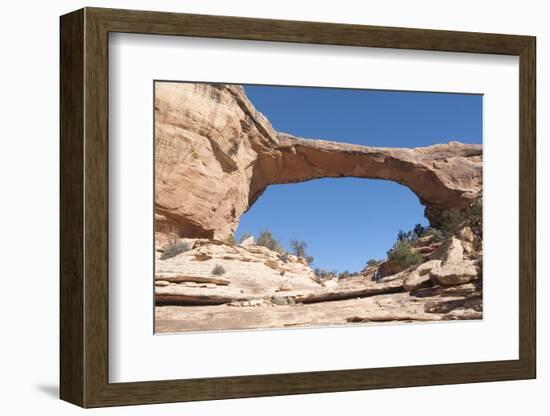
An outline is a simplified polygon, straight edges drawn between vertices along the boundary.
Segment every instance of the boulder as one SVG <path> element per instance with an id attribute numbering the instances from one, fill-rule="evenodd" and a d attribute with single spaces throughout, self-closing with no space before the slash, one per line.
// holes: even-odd
<path id="1" fill-rule="evenodd" d="M 430 273 L 430 279 L 436 283 L 444 285 L 461 285 L 472 281 L 478 279 L 479 270 L 475 262 L 477 261 L 467 260 L 462 262 L 448 263 L 444 263 L 442 266 L 432 269 Z"/>
<path id="2" fill-rule="evenodd" d="M 439 286 L 423 288 L 418 289 L 411 292 L 411 296 L 419 297 L 450 296 L 470 296 L 476 294 L 481 294 L 481 289 L 479 281 L 475 281 L 464 284 L 452 286 Z"/>
<path id="3" fill-rule="evenodd" d="M 461 242 L 456 237 L 452 236 L 450 240 L 445 245 L 445 252 L 442 259 L 442 264 L 462 262 L 464 251 Z"/>
<path id="4" fill-rule="evenodd" d="M 461 241 L 465 242 L 469 242 L 471 243 L 475 241 L 476 237 L 475 235 L 469 226 L 466 226 L 461 229 L 457 232 L 457 236 Z"/>
<path id="5" fill-rule="evenodd" d="M 240 246 L 245 247 L 252 245 L 255 243 L 254 236 L 249 236 L 240 243 Z"/>
<path id="6" fill-rule="evenodd" d="M 481 248 L 481 243 L 479 239 L 473 232 L 468 225 L 457 232 L 457 236 L 460 240 L 462 244 L 465 253 L 470 254 L 474 253 Z"/>
<path id="7" fill-rule="evenodd" d="M 430 271 L 435 268 L 440 266 L 441 262 L 440 260 L 432 260 L 427 262 L 423 263 L 418 266 L 407 275 L 403 278 L 403 286 L 406 291 L 411 291 L 419 289 L 430 285 L 431 281 L 430 276 Z"/>
<path id="8" fill-rule="evenodd" d="M 463 260 L 464 251 L 460 240 L 459 240 L 454 236 L 452 236 L 439 245 L 437 248 L 429 257 L 432 260 L 440 260 L 444 263 L 453 262 L 458 262 Z"/>

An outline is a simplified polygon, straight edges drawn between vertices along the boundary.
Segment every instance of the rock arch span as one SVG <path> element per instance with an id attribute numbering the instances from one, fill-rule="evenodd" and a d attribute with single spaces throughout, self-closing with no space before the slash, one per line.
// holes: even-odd
<path id="1" fill-rule="evenodd" d="M 350 177 L 391 180 L 409 187 L 419 198 L 428 211 L 434 208 L 465 208 L 482 192 L 482 146 L 455 142 L 418 148 L 388 148 L 372 147 L 322 140 L 305 139 L 275 131 L 267 119 L 257 111 L 246 96 L 242 87 L 235 85 L 161 82 L 155 85 L 155 219 L 157 238 L 172 234 L 188 237 L 224 238 L 235 231 L 240 218 L 269 185 L 291 183 L 329 177 Z"/>

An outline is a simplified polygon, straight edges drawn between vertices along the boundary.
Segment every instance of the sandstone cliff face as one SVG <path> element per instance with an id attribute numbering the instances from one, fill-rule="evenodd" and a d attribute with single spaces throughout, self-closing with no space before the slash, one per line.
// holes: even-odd
<path id="1" fill-rule="evenodd" d="M 156 84 L 155 99 L 155 167 L 155 219 L 158 242 L 169 236 L 224 239 L 236 229 L 240 217 L 256 200 L 269 185 L 299 182 L 324 177 L 353 177 L 391 180 L 409 187 L 427 208 L 464 208 L 482 193 L 482 145 L 468 145 L 456 142 L 414 149 L 400 148 L 378 148 L 319 140 L 303 139 L 275 131 L 267 119 L 255 109 L 240 86 L 165 82 Z"/>

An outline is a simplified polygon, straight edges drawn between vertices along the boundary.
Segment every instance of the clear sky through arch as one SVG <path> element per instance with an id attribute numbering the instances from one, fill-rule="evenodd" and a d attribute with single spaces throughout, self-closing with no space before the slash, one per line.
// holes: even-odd
<path id="1" fill-rule="evenodd" d="M 236 235 L 238 239 L 245 232 L 256 235 L 264 229 L 269 229 L 287 249 L 292 238 L 307 241 L 309 254 L 315 257 L 313 267 L 342 271 L 360 271 L 369 258 L 384 258 L 399 230 L 408 230 L 417 223 L 428 224 L 423 215 L 423 207 L 414 193 L 402 185 L 389 181 L 349 178 L 327 178 L 301 183 L 269 186 L 261 197 L 241 219 Z M 245 85 L 245 92 L 256 108 L 266 116 L 276 130 L 306 138 L 317 138 L 349 143 L 386 147 L 418 147 L 455 140 L 465 143 L 482 143 L 482 95 L 390 91 Z"/>

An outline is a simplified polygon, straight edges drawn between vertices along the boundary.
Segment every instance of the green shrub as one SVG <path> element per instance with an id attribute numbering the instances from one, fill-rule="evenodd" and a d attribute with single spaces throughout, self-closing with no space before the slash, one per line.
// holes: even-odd
<path id="1" fill-rule="evenodd" d="M 370 267 L 374 267 L 378 266 L 381 262 L 380 260 L 373 259 L 369 259 L 367 262 L 367 266 Z"/>
<path id="2" fill-rule="evenodd" d="M 217 275 L 217 276 L 225 274 L 226 271 L 222 265 L 217 264 L 212 270 L 211 273 L 213 275 Z"/>
<path id="3" fill-rule="evenodd" d="M 430 227 L 426 227 L 422 225 L 419 223 L 417 223 L 412 230 L 410 230 L 406 232 L 402 230 L 399 231 L 397 236 L 397 240 L 407 240 L 412 242 L 416 240 L 421 237 L 425 236 L 428 231 L 429 231 Z"/>
<path id="4" fill-rule="evenodd" d="M 234 234 L 230 234 L 226 237 L 225 242 L 225 243 L 232 246 L 236 244 L 236 240 L 234 236 Z"/>
<path id="5" fill-rule="evenodd" d="M 288 263 L 289 259 L 289 254 L 285 252 L 283 253 L 278 256 L 280 260 L 284 262 L 284 263 Z"/>
<path id="6" fill-rule="evenodd" d="M 350 275 L 349 271 L 346 270 L 346 271 L 340 273 L 338 276 L 339 279 L 342 279 L 350 277 Z"/>
<path id="7" fill-rule="evenodd" d="M 415 237 L 415 239 L 419 238 L 425 235 L 426 232 L 428 231 L 429 227 L 422 226 L 420 223 L 417 223 L 414 227 L 412 231 Z"/>
<path id="8" fill-rule="evenodd" d="M 394 245 L 392 249 L 387 252 L 388 260 L 397 262 L 401 267 L 408 267 L 422 262 L 423 258 L 420 253 L 414 251 L 411 244 L 408 240 L 404 239 L 402 240 L 398 240 Z"/>
<path id="9" fill-rule="evenodd" d="M 271 250 L 281 253 L 285 252 L 284 251 L 278 240 L 275 239 L 272 234 L 269 230 L 264 230 L 258 237 L 256 244 L 263 246 Z"/>
<path id="10" fill-rule="evenodd" d="M 400 229 L 397 235 L 397 239 L 398 241 L 405 240 L 409 240 L 411 239 L 412 231 L 410 231 L 406 232 Z"/>
<path id="11" fill-rule="evenodd" d="M 330 271 L 324 270 L 326 269 L 317 268 L 315 270 L 314 268 L 314 273 L 317 278 L 321 280 L 325 280 L 332 279 L 338 276 L 338 272 L 336 270 Z"/>
<path id="12" fill-rule="evenodd" d="M 480 238 L 482 238 L 482 230 L 483 202 L 481 198 L 479 198 L 470 206 L 469 210 L 469 214 L 468 218 L 472 229 L 475 234 Z"/>
<path id="13" fill-rule="evenodd" d="M 290 242 L 293 254 L 297 256 L 298 257 L 306 257 L 306 253 L 307 243 L 304 241 L 300 241 L 295 239 Z"/>
<path id="14" fill-rule="evenodd" d="M 450 235 L 455 232 L 457 227 L 466 219 L 463 213 L 457 209 L 444 209 L 437 211 L 437 215 L 432 215 L 431 219 L 431 223 L 433 227 L 441 231 L 445 237 Z"/>
<path id="15" fill-rule="evenodd" d="M 298 257 L 304 258 L 308 264 L 312 264 L 314 260 L 314 256 L 308 256 L 306 252 L 307 247 L 307 243 L 304 241 L 300 241 L 295 239 L 291 241 L 291 243 L 292 253 Z"/>
<path id="16" fill-rule="evenodd" d="M 189 245 L 183 242 L 175 242 L 165 248 L 160 257 L 160 260 L 165 260 L 176 256 L 184 252 L 189 250 Z"/>
<path id="17" fill-rule="evenodd" d="M 441 231 L 435 228 L 429 227 L 425 232 L 423 236 L 432 236 L 432 242 L 441 242 L 443 241 L 445 237 Z"/>

